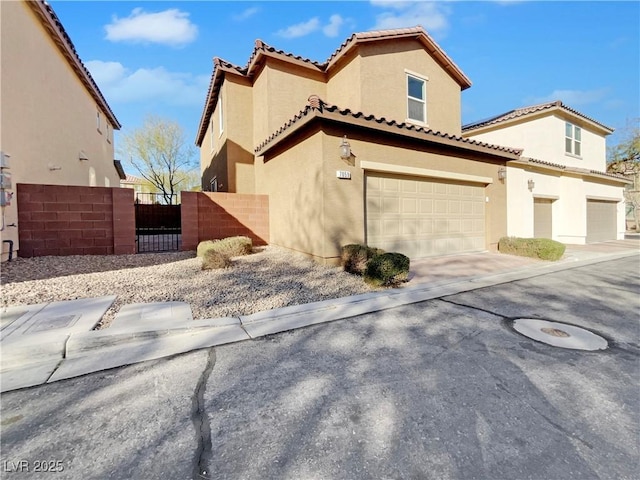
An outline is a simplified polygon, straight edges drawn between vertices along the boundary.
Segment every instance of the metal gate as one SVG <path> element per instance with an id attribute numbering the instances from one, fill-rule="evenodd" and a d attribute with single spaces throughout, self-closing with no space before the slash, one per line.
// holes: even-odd
<path id="1" fill-rule="evenodd" d="M 138 253 L 148 252 L 179 251 L 181 244 L 181 207 L 178 202 L 178 194 L 168 195 L 156 193 L 141 193 L 137 192 L 135 202 L 136 244 Z"/>

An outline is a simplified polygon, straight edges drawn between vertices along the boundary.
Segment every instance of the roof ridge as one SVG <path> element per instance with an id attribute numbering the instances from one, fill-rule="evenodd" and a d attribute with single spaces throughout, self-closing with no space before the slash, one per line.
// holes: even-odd
<path id="1" fill-rule="evenodd" d="M 488 118 L 488 119 L 476 121 L 462 126 L 462 132 L 469 131 L 486 126 L 493 125 L 506 121 L 521 117 L 555 107 L 559 108 L 581 117 L 597 125 L 606 130 L 613 132 L 614 129 L 605 125 L 598 121 L 566 105 L 560 100 L 559 100 L 517 108 Z"/>

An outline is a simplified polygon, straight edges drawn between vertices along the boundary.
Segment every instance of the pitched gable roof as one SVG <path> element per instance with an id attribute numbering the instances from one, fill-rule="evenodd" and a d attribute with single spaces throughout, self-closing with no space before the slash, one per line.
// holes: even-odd
<path id="1" fill-rule="evenodd" d="M 525 118 L 536 116 L 540 114 L 551 113 L 556 111 L 560 111 L 573 117 L 576 117 L 590 124 L 597 130 L 606 135 L 611 133 L 615 130 L 569 107 L 559 100 L 516 109 L 479 121 L 462 126 L 463 133 L 474 132 L 483 128 L 501 124 L 507 124 Z"/>
<path id="2" fill-rule="evenodd" d="M 511 160 L 518 159 L 523 150 L 500 146 L 441 132 L 415 125 L 366 114 L 362 112 L 354 112 L 349 109 L 342 109 L 337 106 L 326 103 L 316 95 L 312 95 L 309 99 L 309 104 L 280 128 L 257 146 L 254 151 L 258 155 L 263 155 L 280 142 L 308 123 L 317 119 L 321 119 L 358 126 L 373 130 L 395 134 L 445 146 L 458 148 L 501 157 Z"/>
<path id="3" fill-rule="evenodd" d="M 463 90 L 471 86 L 471 81 L 433 40 L 421 26 L 408 28 L 354 33 L 337 48 L 324 63 L 321 63 L 277 49 L 260 40 L 256 40 L 254 49 L 246 65 L 241 67 L 214 56 L 214 68 L 198 130 L 196 145 L 201 145 L 208 125 L 209 119 L 214 110 L 225 73 L 233 74 L 252 79 L 266 57 L 276 58 L 289 63 L 295 64 L 321 74 L 328 74 L 338 62 L 359 44 L 377 41 L 384 41 L 404 39 L 414 39 L 420 42 L 430 55 L 450 74 Z"/>
<path id="4" fill-rule="evenodd" d="M 49 4 L 43 0 L 28 0 L 26 3 L 36 15 L 45 29 L 59 49 L 88 92 L 108 118 L 114 129 L 119 130 L 122 126 L 117 119 L 90 73 L 84 65 L 77 52 L 74 45 L 59 19 Z"/>

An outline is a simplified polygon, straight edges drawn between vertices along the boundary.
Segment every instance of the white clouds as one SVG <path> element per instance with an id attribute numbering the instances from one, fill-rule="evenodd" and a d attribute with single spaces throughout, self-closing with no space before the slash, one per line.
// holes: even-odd
<path id="1" fill-rule="evenodd" d="M 134 71 L 129 69 L 117 62 L 105 62 L 97 60 L 84 63 L 109 102 L 118 103 L 132 103 L 155 102 L 166 105 L 175 106 L 201 106 L 204 100 L 210 79 L 208 75 L 195 75 L 188 73 L 180 73 L 167 71 L 164 67 L 149 68 L 140 68 Z"/>
<path id="2" fill-rule="evenodd" d="M 329 23 L 323 27 L 323 33 L 328 37 L 335 37 L 339 35 L 341 26 L 346 22 L 339 14 L 335 14 L 330 17 Z"/>
<path id="3" fill-rule="evenodd" d="M 142 8 L 135 8 L 128 17 L 124 18 L 113 17 L 112 22 L 105 26 L 106 33 L 106 39 L 114 42 L 125 41 L 136 43 L 157 43 L 176 47 L 185 45 L 195 40 L 199 30 L 189 19 L 189 14 L 176 9 L 171 9 L 155 13 L 145 13 Z"/>
<path id="4" fill-rule="evenodd" d="M 342 17 L 341 15 L 335 14 L 330 16 L 328 23 L 323 26 L 319 17 L 314 17 L 307 21 L 292 25 L 276 32 L 276 35 L 285 38 L 290 39 L 302 37 L 321 30 L 328 37 L 335 37 L 339 35 L 341 27 L 348 23 L 352 23 L 351 21 Z"/>
<path id="5" fill-rule="evenodd" d="M 319 29 L 320 27 L 320 21 L 318 17 L 315 17 L 307 21 L 292 25 L 284 29 L 279 30 L 276 34 L 282 37 L 290 39 L 305 36 Z"/>
<path id="6" fill-rule="evenodd" d="M 609 92 L 609 89 L 605 88 L 590 90 L 564 90 L 558 89 L 543 97 L 533 98 L 529 103 L 544 103 L 559 100 L 571 107 L 591 104 L 599 102 L 605 98 Z"/>
<path id="7" fill-rule="evenodd" d="M 443 3 L 423 1 L 425 2 L 412 2 L 381 0 L 372 0 L 371 4 L 376 7 L 381 7 L 388 10 L 376 15 L 376 23 L 372 30 L 381 30 L 410 27 L 420 25 L 425 28 L 427 32 L 436 36 L 441 35 L 446 31 L 449 25 L 448 20 L 448 16 L 450 13 L 448 6 Z"/>
<path id="8" fill-rule="evenodd" d="M 233 19 L 237 21 L 243 21 L 253 16 L 259 12 L 261 10 L 257 7 L 251 7 L 244 10 L 244 11 L 239 14 L 233 15 Z"/>

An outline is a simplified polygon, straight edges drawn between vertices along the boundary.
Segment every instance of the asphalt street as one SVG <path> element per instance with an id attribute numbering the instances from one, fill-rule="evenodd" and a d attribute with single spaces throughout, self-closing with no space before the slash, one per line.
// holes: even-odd
<path id="1" fill-rule="evenodd" d="M 84 376 L 2 395 L 0 471 L 2 478 L 115 479 L 422 479 L 637 479 L 640 466 L 640 260 L 637 256 L 558 272 L 335 322 Z M 608 339 L 610 347 L 606 351 L 589 352 L 552 347 L 524 337 L 511 329 L 513 319 L 538 318 L 584 327 Z"/>

